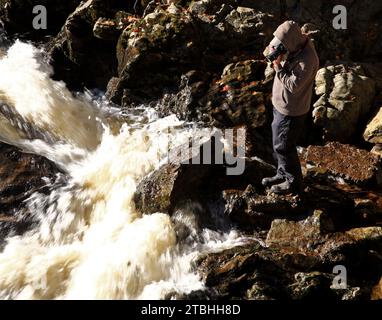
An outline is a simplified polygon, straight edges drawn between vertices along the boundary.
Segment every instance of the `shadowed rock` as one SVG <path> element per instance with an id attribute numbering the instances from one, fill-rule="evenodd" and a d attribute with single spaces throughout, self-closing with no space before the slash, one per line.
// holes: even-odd
<path id="1" fill-rule="evenodd" d="M 0 245 L 6 237 L 11 234 L 20 234 L 26 231 L 30 227 L 33 222 L 28 216 L 28 210 L 24 201 L 36 192 L 45 193 L 49 193 L 49 185 L 55 181 L 57 177 L 61 172 L 53 163 L 43 157 L 31 154 L 24 153 L 15 147 L 4 144 L 0 144 Z"/>
<path id="2" fill-rule="evenodd" d="M 195 266 L 205 282 L 207 288 L 203 295 L 200 291 L 196 297 L 192 293 L 181 298 L 192 296 L 198 299 L 207 298 L 282 299 L 301 299 L 350 300 L 369 299 L 372 291 L 374 296 L 378 296 L 378 288 L 374 286 L 380 278 L 382 265 L 381 252 L 382 227 L 357 228 L 342 232 L 334 232 L 330 223 L 330 218 L 317 211 L 313 216 L 301 221 L 275 220 L 267 237 L 267 243 L 270 247 L 265 247 L 256 242 L 251 242 L 220 252 L 206 254 L 196 261 Z M 334 276 L 333 267 L 340 264 L 346 266 L 348 273 L 347 288 L 339 290 L 333 284 Z"/>

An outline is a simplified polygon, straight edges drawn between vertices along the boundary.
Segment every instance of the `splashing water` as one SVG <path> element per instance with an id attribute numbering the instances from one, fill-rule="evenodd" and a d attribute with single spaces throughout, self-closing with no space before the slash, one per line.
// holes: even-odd
<path id="1" fill-rule="evenodd" d="M 223 234 L 206 229 L 202 232 L 203 241 L 184 246 L 177 244 L 174 224 L 166 213 L 142 215 L 135 210 L 132 198 L 138 182 L 160 164 L 168 149 L 168 143 L 174 146 L 184 143 L 192 134 L 192 130 L 174 116 L 159 119 L 153 110 L 143 108 L 140 116 L 132 117 L 120 127 L 120 121 L 106 116 L 105 112 L 85 96 L 75 97 L 67 90 L 64 83 L 55 81 L 50 78 L 52 71 L 46 64 L 42 63 L 37 49 L 28 44 L 16 42 L 0 60 L 0 100 L 6 103 L 0 114 L 0 139 L 29 151 L 45 156 L 64 168 L 70 178 L 68 183 L 53 183 L 49 196 L 36 193 L 27 201 L 33 215 L 39 222 L 39 226 L 26 234 L 9 238 L 4 249 L 0 254 L 0 297 L 10 299 L 163 299 L 168 292 L 186 293 L 203 288 L 203 284 L 197 275 L 190 270 L 190 264 L 200 251 L 213 251 L 239 244 L 242 240 L 235 231 Z M 47 133 L 48 136 L 31 137 L 31 130 L 35 133 Z M 177 130 L 169 135 L 169 128 Z"/>

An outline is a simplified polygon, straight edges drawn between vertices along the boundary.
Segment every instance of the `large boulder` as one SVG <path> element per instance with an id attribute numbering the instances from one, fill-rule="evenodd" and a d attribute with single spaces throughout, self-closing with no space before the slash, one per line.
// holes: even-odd
<path id="1" fill-rule="evenodd" d="M 193 164 L 191 158 L 189 163 L 181 162 L 174 162 L 165 164 L 144 178 L 138 186 L 134 198 L 135 204 L 138 210 L 144 213 L 148 214 L 156 212 L 167 212 L 171 214 L 177 206 L 183 202 L 198 201 L 217 201 L 222 200 L 223 190 L 238 188 L 244 189 L 251 183 L 259 187 L 262 178 L 274 174 L 274 167 L 256 158 L 246 158 L 244 172 L 240 175 L 228 175 L 227 170 L 228 166 L 225 164 Z"/>
<path id="2" fill-rule="evenodd" d="M 323 139 L 329 141 L 334 140 L 344 142 L 349 141 L 356 132 L 357 126 L 365 118 L 372 106 L 375 95 L 375 81 L 367 77 L 362 67 L 356 64 L 331 64 L 319 70 L 316 77 L 316 85 L 315 90 L 319 98 L 314 104 L 313 116 L 313 120 L 316 125 L 323 129 Z"/>
<path id="3" fill-rule="evenodd" d="M 224 69 L 220 79 L 211 87 L 207 100 L 207 105 L 214 125 L 220 127 L 231 127 L 244 124 L 251 128 L 256 128 L 264 126 L 269 118 L 269 110 L 271 110 L 270 97 L 269 93 L 270 89 L 269 85 L 270 81 L 265 77 L 266 63 L 262 61 L 250 60 L 241 61 L 227 65 Z"/>
<path id="4" fill-rule="evenodd" d="M 319 171 L 322 174 L 327 173 L 344 179 L 349 182 L 361 185 L 382 185 L 382 175 L 381 158 L 374 154 L 365 150 L 359 149 L 351 145 L 341 144 L 337 142 L 332 142 L 322 146 L 309 146 L 306 153 L 306 161 L 310 164 L 314 166 L 311 170 L 311 172 L 315 172 Z"/>
<path id="5" fill-rule="evenodd" d="M 176 206 L 183 201 L 198 201 L 208 190 L 207 181 L 213 176 L 213 169 L 211 165 L 202 165 L 192 164 L 188 165 L 178 164 L 165 164 L 157 170 L 152 173 L 148 176 L 144 178 L 138 186 L 134 198 L 136 208 L 143 213 L 148 214 L 158 212 L 167 212 L 172 213 Z"/>
<path id="6" fill-rule="evenodd" d="M 59 34 L 47 44 L 48 53 L 55 71 L 54 78 L 65 81 L 69 87 L 76 89 L 85 87 L 105 90 L 108 82 L 117 71 L 116 44 L 117 39 L 124 27 L 130 23 L 134 15 L 119 10 L 129 9 L 129 5 L 119 0 L 111 0 L 105 1 L 95 0 L 81 1 L 81 3 L 67 18 Z"/>
<path id="7" fill-rule="evenodd" d="M 163 108 L 161 103 L 157 104 L 158 108 L 165 113 L 173 112 L 184 118 L 200 118 L 204 112 L 203 108 L 209 101 L 201 98 L 205 95 L 209 96 L 215 87 L 208 84 L 217 80 L 214 76 L 221 73 L 224 67 L 233 62 L 244 61 L 253 51 L 253 47 L 261 47 L 266 44 L 270 31 L 265 32 L 269 25 L 268 21 L 273 21 L 271 16 L 250 9 L 240 8 L 222 11 L 220 22 L 207 18 L 204 12 L 188 10 L 172 4 L 168 7 L 158 6 L 151 12 L 127 27 L 119 38 L 117 51 L 118 63 L 118 76 L 110 81 L 107 94 L 112 101 L 123 106 L 128 106 L 158 99 L 169 93 L 175 93 L 185 88 L 185 95 L 190 98 L 193 102 L 186 101 L 187 110 L 175 104 Z M 259 70 L 260 62 L 248 62 L 242 64 L 238 69 L 245 67 Z M 242 100 L 249 100 L 247 95 Z M 262 56 L 259 50 L 257 57 Z M 193 80 L 188 81 L 190 74 Z M 208 117 L 202 120 L 208 121 Z M 179 96 L 174 97 L 177 101 Z"/>
<path id="8" fill-rule="evenodd" d="M 134 103 L 152 100 L 161 96 L 165 88 L 173 87 L 179 85 L 181 75 L 194 67 L 196 68 L 201 59 L 200 44 L 191 16 L 179 11 L 169 12 L 158 6 L 155 11 L 129 25 L 120 36 L 117 47 L 118 69 L 118 76 L 108 88 L 108 95 L 112 101 L 125 106 Z"/>

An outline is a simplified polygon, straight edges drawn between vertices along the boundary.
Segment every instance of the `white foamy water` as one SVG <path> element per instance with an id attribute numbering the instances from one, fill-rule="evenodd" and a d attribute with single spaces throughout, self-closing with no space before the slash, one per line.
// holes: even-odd
<path id="1" fill-rule="evenodd" d="M 87 96 L 75 97 L 66 89 L 64 84 L 50 79 L 51 69 L 40 60 L 38 50 L 27 44 L 16 42 L 0 61 L 0 100 L 7 103 L 6 115 L 0 115 L 0 139 L 51 159 L 67 171 L 69 182 L 52 184 L 50 195 L 35 194 L 27 201 L 33 215 L 40 224 L 33 230 L 21 236 L 10 237 L 0 257 L 0 298 L 10 299 L 159 299 L 171 292 L 186 293 L 203 288 L 203 284 L 198 275 L 190 270 L 191 262 L 202 252 L 219 250 L 230 247 L 243 241 L 235 231 L 224 234 L 206 229 L 201 232 L 201 240 L 194 240 L 185 244 L 177 243 L 174 224 L 165 212 L 142 216 L 135 209 L 132 197 L 140 180 L 160 165 L 168 151 L 168 147 L 174 147 L 187 141 L 193 135 L 194 130 L 174 116 L 159 119 L 153 110 L 146 109 L 122 125 L 120 120 L 109 116 Z M 38 139 L 28 136 L 29 129 L 43 136 Z M 12 122 L 11 117 L 19 118 Z"/>

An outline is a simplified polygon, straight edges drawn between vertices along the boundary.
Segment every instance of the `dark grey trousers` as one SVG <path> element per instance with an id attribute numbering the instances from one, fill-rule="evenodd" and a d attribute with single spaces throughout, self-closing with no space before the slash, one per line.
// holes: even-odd
<path id="1" fill-rule="evenodd" d="M 283 115 L 274 108 L 273 109 L 272 134 L 274 157 L 277 162 L 277 174 L 281 176 L 285 179 L 292 185 L 298 187 L 302 187 L 302 174 L 300 162 L 298 156 L 296 145 L 298 138 L 302 132 L 305 124 L 306 114 L 301 116 L 296 117 Z"/>

